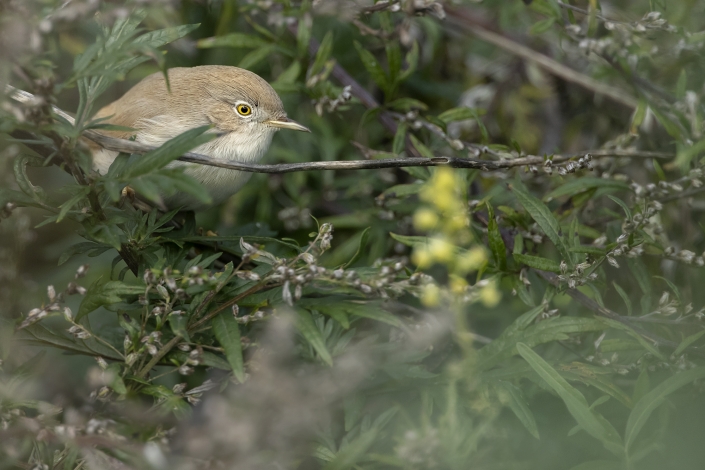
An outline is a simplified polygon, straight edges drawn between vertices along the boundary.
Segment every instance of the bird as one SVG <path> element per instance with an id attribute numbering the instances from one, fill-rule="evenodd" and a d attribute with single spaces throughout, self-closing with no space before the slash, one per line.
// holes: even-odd
<path id="1" fill-rule="evenodd" d="M 169 87 L 163 73 L 158 72 L 144 78 L 118 99 L 99 110 L 94 117 L 102 123 L 129 128 L 132 130 L 101 130 L 105 135 L 124 139 L 133 138 L 138 142 L 153 146 L 159 146 L 186 131 L 205 125 L 211 125 L 216 138 L 193 149 L 192 152 L 203 154 L 223 161 L 254 163 L 262 158 L 270 146 L 274 133 L 281 129 L 310 132 L 308 128 L 288 118 L 280 97 L 267 81 L 251 71 L 232 66 L 208 65 L 203 66 L 171 68 L 167 70 Z M 161 208 L 199 211 L 223 202 L 242 188 L 252 174 L 247 172 L 173 160 L 166 168 L 185 167 L 184 172 L 202 184 L 211 196 L 211 203 L 207 204 L 188 193 L 180 192 L 162 197 Z M 90 143 L 94 170 L 104 176 L 119 153 Z"/>

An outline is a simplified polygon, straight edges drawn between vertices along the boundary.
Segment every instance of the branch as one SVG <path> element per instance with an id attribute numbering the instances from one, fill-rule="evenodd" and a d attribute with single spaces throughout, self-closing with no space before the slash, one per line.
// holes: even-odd
<path id="1" fill-rule="evenodd" d="M 550 73 L 570 82 L 574 83 L 588 90 L 606 97 L 617 103 L 632 109 L 638 107 L 638 100 L 632 96 L 627 91 L 603 83 L 568 67 L 545 55 L 535 51 L 528 47 L 518 43 L 499 33 L 490 30 L 483 26 L 463 9 L 447 6 L 448 21 L 463 30 L 512 54 L 534 63 Z"/>
<path id="2" fill-rule="evenodd" d="M 275 174 L 316 170 L 346 170 L 448 166 L 455 168 L 477 169 L 483 171 L 498 171 L 518 167 L 533 165 L 543 165 L 546 159 L 542 156 L 530 156 L 494 161 L 448 156 L 442 156 L 431 158 L 418 157 L 408 158 L 394 158 L 374 160 L 326 161 L 279 164 L 258 164 L 233 161 L 225 161 L 201 154 L 188 152 L 177 159 L 181 161 L 247 172 Z M 110 137 L 93 130 L 86 130 L 83 136 L 109 150 L 120 152 L 143 154 L 158 148 L 137 142 Z M 597 150 L 588 152 L 595 158 L 608 157 L 654 158 L 665 159 L 673 158 L 673 154 L 667 153 L 630 150 Z M 578 154 L 553 155 L 551 159 L 554 164 L 582 157 L 587 153 Z M 12 97 L 23 103 L 34 97 L 29 93 L 9 87 L 12 92 Z M 57 114 L 72 123 L 74 119 L 60 108 L 53 107 Z"/>

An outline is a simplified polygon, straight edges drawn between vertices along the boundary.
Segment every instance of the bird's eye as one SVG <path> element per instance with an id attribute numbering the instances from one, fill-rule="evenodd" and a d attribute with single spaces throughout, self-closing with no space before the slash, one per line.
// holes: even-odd
<path id="1" fill-rule="evenodd" d="M 249 116 L 252 112 L 252 108 L 248 105 L 244 104 L 240 104 L 236 106 L 236 108 L 237 112 L 242 116 Z"/>

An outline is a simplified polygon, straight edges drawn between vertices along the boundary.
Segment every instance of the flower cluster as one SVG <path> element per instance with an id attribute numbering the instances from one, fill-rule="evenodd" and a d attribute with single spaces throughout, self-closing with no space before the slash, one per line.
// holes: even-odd
<path id="1" fill-rule="evenodd" d="M 435 264 L 443 265 L 449 270 L 449 289 L 452 294 L 461 298 L 477 288 L 471 289 L 466 278 L 468 274 L 481 268 L 488 261 L 487 252 L 484 247 L 473 243 L 473 237 L 470 228 L 469 214 L 463 198 L 463 181 L 451 168 L 440 167 L 420 192 L 420 198 L 427 204 L 416 210 L 413 219 L 414 226 L 417 230 L 434 232 L 425 243 L 415 243 L 411 260 L 421 269 L 428 268 Z M 495 305 L 499 298 L 493 282 L 482 282 L 480 286 L 479 297 L 486 305 Z M 430 306 L 437 304 L 441 297 L 441 290 L 437 285 L 430 283 L 425 286 L 422 302 Z"/>

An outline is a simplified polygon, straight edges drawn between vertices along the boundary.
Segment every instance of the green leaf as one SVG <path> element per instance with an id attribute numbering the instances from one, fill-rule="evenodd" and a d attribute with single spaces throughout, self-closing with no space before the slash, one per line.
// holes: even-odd
<path id="1" fill-rule="evenodd" d="M 267 44 L 249 53 L 238 63 L 238 67 L 248 69 L 252 67 L 266 59 L 271 56 L 272 52 L 276 49 L 276 45 Z"/>
<path id="2" fill-rule="evenodd" d="M 390 79 L 390 83 L 395 84 L 399 79 L 401 71 L 401 63 L 402 61 L 401 56 L 401 52 L 398 41 L 386 41 L 385 47 L 387 56 L 388 67 Z"/>
<path id="3" fill-rule="evenodd" d="M 321 42 L 312 65 L 311 66 L 309 71 L 308 76 L 312 76 L 317 74 L 323 70 L 324 65 L 330 57 L 332 51 L 333 43 L 333 31 L 328 31 Z"/>
<path id="4" fill-rule="evenodd" d="M 413 98 L 406 97 L 400 98 L 390 102 L 385 105 L 388 108 L 393 109 L 404 112 L 407 112 L 415 109 L 424 111 L 428 109 L 428 106 L 423 102 Z"/>
<path id="5" fill-rule="evenodd" d="M 413 145 L 419 152 L 420 156 L 430 159 L 435 157 L 432 151 L 418 139 L 412 134 L 409 134 L 409 137 Z"/>
<path id="6" fill-rule="evenodd" d="M 419 193 L 425 184 L 422 183 L 413 183 L 407 184 L 396 185 L 389 188 L 385 190 L 382 194 L 384 197 L 393 198 L 402 198 Z"/>
<path id="7" fill-rule="evenodd" d="M 291 65 L 278 76 L 276 80 L 272 85 L 279 84 L 290 84 L 295 83 L 301 71 L 301 66 L 298 61 L 294 61 Z"/>
<path id="8" fill-rule="evenodd" d="M 556 273 L 560 273 L 560 264 L 552 260 L 544 258 L 528 255 L 517 253 L 513 253 L 514 259 L 519 263 L 524 264 L 530 267 L 537 269 Z"/>
<path id="9" fill-rule="evenodd" d="M 515 321 L 514 325 L 509 328 L 491 343 L 481 348 L 478 354 L 477 366 L 479 370 L 486 370 L 517 354 L 516 344 L 521 342 L 533 347 L 555 341 L 563 341 L 570 339 L 568 335 L 593 331 L 600 331 L 606 328 L 604 324 L 597 319 L 572 317 L 558 317 L 528 325 L 535 317 L 543 311 L 543 307 L 538 307 L 527 312 Z"/>
<path id="10" fill-rule="evenodd" d="M 567 195 L 569 196 L 573 196 L 581 192 L 597 188 L 603 188 L 619 190 L 628 190 L 630 189 L 627 183 L 611 179 L 598 178 L 594 177 L 580 177 L 564 184 L 553 190 L 544 197 L 544 201 L 550 201 L 555 198 Z"/>
<path id="11" fill-rule="evenodd" d="M 297 53 L 300 58 L 304 58 L 308 52 L 311 34 L 311 29 L 307 21 L 303 20 L 298 22 L 297 37 Z"/>
<path id="12" fill-rule="evenodd" d="M 31 182 L 26 172 L 26 166 L 43 166 L 44 160 L 45 159 L 24 154 L 21 154 L 14 158 L 14 169 L 15 179 L 19 187 L 27 196 L 31 197 L 34 201 L 41 202 L 45 200 L 46 196 L 43 189 L 38 186 L 34 186 Z"/>
<path id="13" fill-rule="evenodd" d="M 199 48 L 228 47 L 233 48 L 258 48 L 269 44 L 268 42 L 256 36 L 242 33 L 232 33 L 226 35 L 202 39 L 196 42 Z"/>
<path id="14" fill-rule="evenodd" d="M 464 120 L 472 119 L 476 119 L 477 116 L 484 113 L 484 111 L 478 112 L 478 110 L 466 107 L 457 107 L 448 110 L 439 115 L 437 118 L 446 123 Z"/>
<path id="15" fill-rule="evenodd" d="M 369 238 L 369 234 L 372 227 L 368 227 L 361 233 L 359 245 L 357 250 L 353 257 L 342 267 L 347 268 L 353 264 L 362 257 L 365 252 L 365 249 Z"/>
<path id="16" fill-rule="evenodd" d="M 545 32 L 551 29 L 555 22 L 555 18 L 547 18 L 542 20 L 541 20 L 536 23 L 530 28 L 529 33 L 532 35 L 537 35 Z"/>
<path id="17" fill-rule="evenodd" d="M 600 440 L 612 450 L 616 450 L 616 446 L 621 448 L 621 439 L 612 426 L 603 418 L 591 410 L 585 398 L 577 389 L 573 387 L 549 364 L 524 343 L 517 343 L 517 349 L 519 353 L 550 388 L 554 390 L 565 403 L 570 413 L 587 433 Z"/>
<path id="18" fill-rule="evenodd" d="M 213 318 L 211 325 L 216 338 L 219 344 L 224 348 L 226 357 L 236 379 L 241 383 L 245 382 L 245 377 L 243 356 L 239 326 L 231 312 L 225 312 Z"/>
<path id="19" fill-rule="evenodd" d="M 705 329 L 698 332 L 683 339 L 677 348 L 673 353 L 676 357 L 683 353 L 688 347 L 702 337 L 705 333 Z"/>
<path id="20" fill-rule="evenodd" d="M 506 271 L 506 248 L 496 220 L 493 208 L 489 202 L 487 203 L 488 213 L 488 242 L 499 271 Z"/>
<path id="21" fill-rule="evenodd" d="M 625 435 L 625 449 L 628 452 L 646 422 L 655 409 L 663 403 L 668 395 L 688 384 L 694 381 L 705 377 L 705 367 L 698 367 L 677 374 L 665 380 L 644 396 L 636 403 L 629 416 L 627 423 Z"/>
<path id="22" fill-rule="evenodd" d="M 171 314 L 168 318 L 169 324 L 172 331 L 175 335 L 184 338 L 187 342 L 191 342 L 187 329 L 188 319 L 186 315 Z"/>
<path id="23" fill-rule="evenodd" d="M 127 393 L 127 389 L 121 376 L 121 363 L 114 363 L 109 365 L 106 371 L 114 376 L 109 386 L 118 394 L 123 395 Z"/>
<path id="24" fill-rule="evenodd" d="M 562 258 L 572 267 L 572 260 L 565 242 L 562 236 L 561 230 L 558 222 L 546 205 L 529 193 L 522 187 L 518 184 L 510 186 L 510 188 L 520 203 L 536 222 L 557 248 Z"/>
<path id="25" fill-rule="evenodd" d="M 157 149 L 151 151 L 136 159 L 134 163 L 128 167 L 122 178 L 125 181 L 148 173 L 161 168 L 185 153 L 215 138 L 215 134 L 205 132 L 212 127 L 208 125 L 189 130 L 166 142 Z"/>
<path id="26" fill-rule="evenodd" d="M 610 195 L 608 195 L 609 198 L 622 207 L 628 220 L 632 220 L 632 214 L 630 209 L 626 203 L 620 199 L 614 196 Z"/>
<path id="27" fill-rule="evenodd" d="M 29 206 L 32 207 L 42 207 L 39 203 L 30 197 L 26 195 L 21 192 L 5 188 L 0 188 L 0 207 L 4 207 L 8 203 L 13 203 L 21 207 Z"/>
<path id="28" fill-rule="evenodd" d="M 533 437 L 540 439 L 538 428 L 533 414 L 529 408 L 523 395 L 520 389 L 510 382 L 500 381 L 498 383 L 499 388 L 504 391 L 504 397 L 510 408 Z"/>
<path id="29" fill-rule="evenodd" d="M 615 289 L 618 293 L 624 302 L 626 306 L 627 310 L 627 315 L 630 316 L 632 315 L 632 304 L 630 299 L 627 293 L 615 282 L 613 282 Z"/>
<path id="30" fill-rule="evenodd" d="M 76 194 L 69 199 L 60 206 L 61 209 L 56 220 L 57 223 L 64 219 L 65 217 L 71 209 L 84 199 L 86 198 L 90 191 L 90 188 L 87 186 L 82 186 L 77 188 Z"/>
<path id="31" fill-rule="evenodd" d="M 676 96 L 680 101 L 685 97 L 687 89 L 687 73 L 684 67 L 680 72 L 678 80 L 676 84 L 675 91 Z"/>
<path id="32" fill-rule="evenodd" d="M 642 124 L 647 113 L 648 105 L 645 99 L 640 99 L 638 105 L 633 114 L 630 125 L 630 133 L 634 135 L 638 135 L 638 128 Z"/>
<path id="33" fill-rule="evenodd" d="M 136 38 L 133 42 L 133 44 L 155 48 L 163 46 L 181 38 L 187 35 L 191 32 L 197 29 L 200 25 L 200 24 L 189 24 L 166 28 L 146 33 Z"/>
<path id="34" fill-rule="evenodd" d="M 352 468 L 359 459 L 365 455 L 370 447 L 376 440 L 379 432 L 378 428 L 375 427 L 361 434 L 346 446 L 342 447 L 333 460 L 329 462 L 324 466 L 324 470 L 348 470 Z"/>
<path id="35" fill-rule="evenodd" d="M 110 281 L 103 284 L 98 280 L 88 289 L 86 294 L 81 303 L 75 319 L 76 323 L 84 316 L 94 311 L 100 307 L 118 303 L 123 301 L 126 296 L 144 294 L 146 288 L 142 285 L 134 285 L 128 284 L 118 281 Z"/>
<path id="36" fill-rule="evenodd" d="M 404 149 L 408 127 L 408 124 L 405 122 L 401 122 L 398 126 L 393 142 L 392 151 L 394 154 L 399 155 Z"/>
<path id="37" fill-rule="evenodd" d="M 316 325 L 310 313 L 306 310 L 301 308 L 296 308 L 297 317 L 296 326 L 301 334 L 314 349 L 325 363 L 332 367 L 333 360 L 326 346 L 325 340 L 321 332 Z"/>
<path id="38" fill-rule="evenodd" d="M 407 79 L 410 75 L 414 73 L 417 67 L 419 54 L 419 49 L 418 44 L 415 40 L 411 49 L 406 55 L 406 62 L 407 66 L 405 70 L 400 74 L 399 79 L 401 81 Z M 419 109 L 426 109 L 426 107 Z"/>
<path id="39" fill-rule="evenodd" d="M 576 246 L 569 247 L 569 253 L 578 253 L 589 254 L 594 255 L 600 257 L 606 255 L 607 249 L 593 246 L 585 245 L 580 245 Z"/>
<path id="40" fill-rule="evenodd" d="M 377 84 L 382 89 L 386 91 L 388 88 L 388 80 L 384 71 L 372 53 L 363 47 L 359 42 L 355 41 L 354 44 L 357 50 L 361 60 L 365 68 L 371 77 Z"/>

